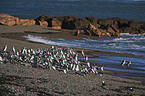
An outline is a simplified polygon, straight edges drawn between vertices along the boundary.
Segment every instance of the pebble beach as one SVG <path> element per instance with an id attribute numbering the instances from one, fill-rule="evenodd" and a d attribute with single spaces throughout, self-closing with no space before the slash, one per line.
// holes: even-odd
<path id="1" fill-rule="evenodd" d="M 110 71 L 108 70 L 104 70 L 102 76 L 91 73 L 85 76 L 79 75 L 77 72 L 73 71 L 68 71 L 66 74 L 60 71 L 54 70 L 50 70 L 39 68 L 32 68 L 28 66 L 24 65 L 16 64 L 12 64 L 6 63 L 8 64 L 0 64 L 0 95 L 5 96 L 17 95 L 36 96 L 61 96 L 66 95 L 71 96 L 69 95 L 80 96 L 95 96 L 106 95 L 110 96 L 114 95 L 118 95 L 123 96 L 121 95 L 129 96 L 127 95 L 136 96 L 144 96 L 145 94 L 144 89 L 145 91 L 145 81 L 141 79 L 133 79 L 110 75 L 111 74 L 118 74 L 119 72 Z M 73 36 L 73 33 L 77 30 L 57 30 L 47 27 L 42 27 L 37 25 L 29 26 L 24 26 L 20 25 L 16 26 L 6 26 L 0 25 L 0 50 L 3 50 L 3 48 L 6 44 L 8 47 L 7 49 L 11 54 L 13 46 L 17 50 L 21 49 L 25 47 L 29 49 L 49 48 L 52 46 L 50 45 L 49 45 L 38 43 L 27 41 L 23 36 L 30 34 L 32 34 L 35 36 L 41 36 L 47 38 L 51 38 L 55 39 L 59 38 L 66 39 L 71 39 L 78 40 L 82 38 L 78 36 Z M 122 54 L 110 52 L 104 52 L 93 50 L 83 49 L 85 54 L 89 57 L 99 58 L 96 55 L 96 57 L 92 54 L 115 54 L 123 56 L 128 54 Z M 80 53 L 82 49 L 78 48 L 72 48 L 79 54 L 77 55 L 81 57 Z M 54 47 L 63 48 L 60 46 L 56 46 Z M 101 66 L 100 64 L 96 64 L 97 66 Z"/>

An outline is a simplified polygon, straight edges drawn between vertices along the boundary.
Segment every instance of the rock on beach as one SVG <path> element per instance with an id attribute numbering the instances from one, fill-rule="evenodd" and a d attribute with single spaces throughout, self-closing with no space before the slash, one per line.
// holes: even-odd
<path id="1" fill-rule="evenodd" d="M 33 19 L 20 19 L 17 17 L 11 16 L 7 14 L 4 14 L 0 13 L 0 24 L 3 25 L 8 26 L 23 25 L 25 26 L 38 25 L 46 27 L 51 27 L 55 29 L 63 29 L 80 30 L 85 30 L 84 32 L 89 35 L 94 36 L 103 37 L 101 36 L 118 37 L 120 36 L 120 33 L 125 33 L 127 32 L 133 34 L 141 34 L 145 32 L 145 22 L 134 22 L 133 20 L 129 20 L 118 18 L 119 17 L 104 19 L 97 19 L 93 17 L 90 17 L 80 18 L 73 16 L 55 17 L 51 17 L 47 15 L 43 15 L 38 17 L 39 18 Z"/>

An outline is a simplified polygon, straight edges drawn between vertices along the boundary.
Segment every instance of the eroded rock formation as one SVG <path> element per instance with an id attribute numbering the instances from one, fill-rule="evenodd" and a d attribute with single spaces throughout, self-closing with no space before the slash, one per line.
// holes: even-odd
<path id="1" fill-rule="evenodd" d="M 33 19 L 20 19 L 16 17 L 11 16 L 7 14 L 0 14 L 0 24 L 3 25 L 9 26 L 20 25 L 30 26 L 31 25 L 38 25 L 47 27 L 51 27 L 57 29 L 69 29 L 73 30 L 75 29 L 80 30 L 84 30 L 85 33 L 92 36 L 100 36 L 98 37 L 105 36 L 113 36 L 118 37 L 120 33 L 124 33 L 125 32 L 133 34 L 140 34 L 145 33 L 145 22 L 136 22 L 124 19 L 118 18 L 118 17 L 106 19 L 97 19 L 93 17 L 78 18 L 78 17 L 73 16 L 55 17 L 51 17 L 47 15 L 43 15 L 38 17 L 39 18 Z M 78 36 L 80 34 L 79 31 L 74 34 Z"/>

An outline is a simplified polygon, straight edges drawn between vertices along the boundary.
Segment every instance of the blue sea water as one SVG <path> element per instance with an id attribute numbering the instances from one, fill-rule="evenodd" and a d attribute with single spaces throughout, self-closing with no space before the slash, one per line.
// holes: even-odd
<path id="1" fill-rule="evenodd" d="M 106 18 L 119 17 L 123 19 L 134 20 L 140 22 L 145 21 L 145 17 L 144 19 L 145 13 L 145 0 L 1 0 L 0 3 L 0 13 L 4 13 L 8 14 L 21 18 L 36 18 L 41 15 L 58 16 L 73 16 L 85 18 L 84 17 L 92 16 L 96 18 Z"/>
<path id="2" fill-rule="evenodd" d="M 141 74 L 144 76 L 142 77 L 137 77 L 136 75 L 136 78 L 144 78 L 145 80 L 145 36 L 132 35 L 128 33 L 121 33 L 119 38 L 109 38 L 109 37 L 97 39 L 93 38 L 83 38 L 80 40 L 73 40 L 55 39 L 51 39 L 34 36 L 30 35 L 24 37 L 26 38 L 30 41 L 39 42 L 46 44 L 53 45 L 57 45 L 61 46 L 78 48 L 89 49 L 104 51 L 114 52 L 121 53 L 132 54 L 136 56 L 122 56 L 106 54 L 105 55 L 99 54 L 95 54 L 95 53 L 93 54 L 100 57 L 98 58 L 89 58 L 89 61 L 96 63 L 99 63 L 105 66 L 105 69 L 117 71 L 121 71 L 125 72 Z M 120 65 L 123 60 L 126 60 L 126 63 L 130 61 L 132 62 L 131 66 L 125 66 L 123 67 Z M 82 59 L 84 58 L 79 58 Z"/>

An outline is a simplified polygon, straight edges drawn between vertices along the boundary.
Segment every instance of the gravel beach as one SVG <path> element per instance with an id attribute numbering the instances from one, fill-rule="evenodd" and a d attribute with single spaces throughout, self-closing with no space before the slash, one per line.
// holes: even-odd
<path id="1" fill-rule="evenodd" d="M 17 95 L 28 96 L 61 96 L 65 95 L 72 96 L 98 96 L 102 95 L 113 96 L 119 95 L 120 96 L 124 95 L 127 96 L 145 96 L 145 80 L 126 78 L 121 77 L 117 76 L 109 75 L 108 74 L 112 73 L 117 74 L 117 72 L 109 71 L 104 69 L 103 76 L 96 75 L 91 73 L 88 74 L 90 75 L 84 76 L 78 75 L 76 72 L 70 71 L 66 74 L 62 73 L 62 72 L 44 69 L 38 68 L 32 68 L 30 67 L 17 64 L 0 64 L 0 96 L 13 96 Z M 46 48 L 51 46 L 49 45 L 39 43 L 31 42 L 22 37 L 26 35 L 31 34 L 35 36 L 39 36 L 47 38 L 51 38 L 56 39 L 56 38 L 69 39 L 81 39 L 82 36 L 85 37 L 84 33 L 79 36 L 73 36 L 73 35 L 76 30 L 58 30 L 47 27 L 43 27 L 35 25 L 31 26 L 21 26 L 23 25 L 15 26 L 4 26 L 0 25 L 0 49 L 1 51 L 6 44 L 8 47 L 8 51 L 12 53 L 12 49 L 13 45 L 17 50 L 24 48 L 23 47 L 36 49 L 41 48 Z M 125 55 L 129 55 L 127 54 L 122 54 L 110 52 L 104 52 L 93 50 L 89 50 L 85 49 L 84 52 L 90 57 L 98 58 L 99 57 L 94 57 L 93 54 L 108 54 Z M 77 48 L 73 49 L 80 54 L 81 49 Z M 106 85 L 102 85 L 102 81 L 104 81 Z M 55 46 L 58 47 L 62 47 L 60 46 Z M 95 64 L 98 65 L 100 64 Z"/>

